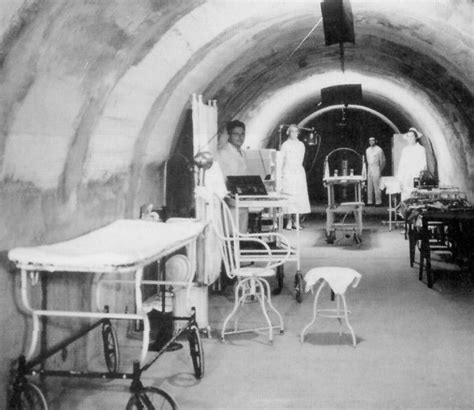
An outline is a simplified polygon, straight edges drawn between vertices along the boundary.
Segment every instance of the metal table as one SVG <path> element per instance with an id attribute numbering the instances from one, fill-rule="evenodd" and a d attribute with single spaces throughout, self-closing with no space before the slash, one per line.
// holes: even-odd
<path id="1" fill-rule="evenodd" d="M 268 195 L 254 196 L 235 195 L 235 220 L 238 227 L 239 215 L 239 210 L 243 208 L 250 209 L 260 209 L 264 208 L 269 209 L 273 219 L 273 241 L 270 245 L 274 261 L 281 260 L 288 262 L 292 261 L 296 262 L 295 282 L 294 283 L 296 300 L 301 303 L 303 299 L 304 288 L 300 265 L 300 226 L 299 213 L 296 213 L 296 243 L 289 247 L 289 243 L 287 237 L 282 233 L 283 223 L 283 217 L 285 208 L 293 205 L 293 201 L 291 197 L 287 195 L 274 193 Z M 241 262 L 254 262 L 262 258 L 262 261 L 268 261 L 268 254 L 259 249 L 241 249 Z M 283 264 L 277 267 L 277 278 L 278 288 L 274 291 L 274 295 L 280 293 L 283 286 L 284 273 Z M 254 235 L 258 236 L 258 232 Z"/>

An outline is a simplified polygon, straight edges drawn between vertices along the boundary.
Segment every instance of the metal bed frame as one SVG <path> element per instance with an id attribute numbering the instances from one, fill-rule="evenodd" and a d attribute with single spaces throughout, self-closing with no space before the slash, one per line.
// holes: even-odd
<path id="1" fill-rule="evenodd" d="M 78 270 L 75 266 L 30 263 L 12 260 L 21 272 L 21 299 L 23 306 L 33 319 L 32 337 L 27 354 L 19 356 L 16 367 L 11 377 L 8 409 L 47 409 L 48 405 L 40 388 L 28 380 L 27 376 L 39 376 L 43 379 L 47 376 L 74 377 L 131 380 L 130 390 L 131 396 L 125 408 L 151 409 L 158 408 L 164 403 L 167 408 L 177 409 L 176 401 L 166 392 L 155 387 L 144 387 L 140 379 L 141 374 L 151 367 L 175 340 L 187 333 L 195 377 L 199 379 L 204 375 L 204 355 L 194 306 L 190 316 L 170 317 L 172 321 L 186 321 L 186 325 L 175 332 L 171 339 L 150 359 L 146 360 L 149 347 L 150 320 L 143 309 L 142 292 L 141 285 L 158 286 L 161 294 L 162 312 L 165 312 L 165 286 L 187 286 L 189 291 L 194 274 L 188 282 L 149 280 L 143 280 L 143 270 L 145 266 L 158 260 L 162 261 L 168 255 L 186 246 L 190 260 L 196 261 L 197 241 L 207 227 L 204 227 L 197 235 L 182 241 L 178 241 L 152 257 L 127 265 L 116 265 L 102 266 L 99 273 L 96 268 Z M 96 285 L 96 302 L 99 312 L 36 309 L 31 306 L 28 289 L 28 275 L 34 285 L 38 283 L 41 274 L 56 272 L 102 274 Z M 102 343 L 107 368 L 106 372 L 68 370 L 54 370 L 45 368 L 45 361 L 84 336 L 101 326 Z M 111 320 L 130 320 L 143 322 L 143 338 L 139 360 L 133 361 L 133 372 L 119 372 L 120 356 L 118 342 Z M 76 334 L 69 337 L 58 344 L 35 355 L 41 329 L 46 330 L 46 317 L 84 318 L 97 320 Z M 121 313 L 111 312 L 106 304 L 101 312 L 99 306 L 101 300 L 100 293 L 103 284 L 108 282 L 134 286 L 136 313 Z M 133 279 L 104 279 L 104 274 L 133 274 Z M 47 287 L 47 278 L 43 278 L 42 285 Z"/>

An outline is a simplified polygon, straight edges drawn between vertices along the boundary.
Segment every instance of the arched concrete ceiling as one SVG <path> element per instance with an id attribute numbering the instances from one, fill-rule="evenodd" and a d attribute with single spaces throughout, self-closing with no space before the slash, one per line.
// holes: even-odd
<path id="1" fill-rule="evenodd" d="M 0 165 L 3 184 L 26 184 L 40 192 L 56 192 L 62 201 L 68 201 L 89 188 L 113 185 L 112 196 L 127 197 L 117 212 L 132 213 L 151 187 L 146 169 L 155 169 L 169 155 L 177 136 L 191 92 L 202 93 L 206 99 L 218 99 L 221 124 L 229 118 L 239 116 L 248 122 L 249 142 L 258 145 L 269 136 L 281 118 L 297 112 L 307 112 L 318 99 L 321 86 L 360 81 L 364 90 L 364 103 L 373 108 L 419 127 L 435 141 L 435 149 L 446 164 L 445 181 L 449 183 L 459 172 L 466 176 L 461 184 L 472 192 L 473 169 L 472 146 L 474 77 L 472 73 L 473 52 L 472 21 L 474 7 L 469 0 L 351 1 L 355 23 L 356 44 L 346 46 L 346 74 L 341 73 L 337 46 L 325 48 L 322 27 L 318 28 L 298 52 L 288 61 L 288 56 L 321 15 L 318 1 L 237 1 L 225 0 L 190 1 L 130 0 L 88 1 L 15 1 L 0 9 L 0 22 L 6 22 L 0 32 Z"/>

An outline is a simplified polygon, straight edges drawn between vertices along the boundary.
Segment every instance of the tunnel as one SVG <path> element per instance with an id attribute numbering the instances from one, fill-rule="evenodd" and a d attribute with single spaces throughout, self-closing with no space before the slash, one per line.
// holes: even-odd
<path id="1" fill-rule="evenodd" d="M 217 100 L 219 133 L 224 134 L 226 121 L 239 118 L 247 124 L 246 146 L 253 148 L 277 147 L 279 125 L 293 123 L 315 128 L 321 135 L 321 152 L 306 159 L 306 168 L 315 174 L 308 177 L 312 201 L 325 202 L 320 181 L 324 156 L 340 137 L 361 152 L 372 131 L 389 151 L 393 137 L 415 126 L 430 142 L 440 183 L 460 187 L 472 202 L 474 195 L 473 133 L 474 129 L 473 4 L 470 0 L 351 0 L 356 42 L 344 44 L 343 68 L 339 46 L 325 46 L 323 26 L 318 26 L 304 42 L 300 43 L 321 18 L 320 0 L 273 1 L 269 0 L 130 0 L 89 1 L 7 0 L 0 5 L 0 171 L 1 314 L 2 326 L 13 330 L 2 334 L 1 382 L 5 386 L 8 364 L 21 350 L 28 325 L 16 305 L 16 280 L 7 258 L 8 249 L 69 239 L 118 219 L 136 217 L 143 203 L 163 204 L 163 164 L 176 150 L 180 139 L 186 132 L 191 93 L 202 94 L 205 100 Z M 372 125 L 346 136 L 336 125 L 344 106 L 321 106 L 321 89 L 352 84 L 361 84 L 363 99 L 347 107 L 347 120 L 354 131 L 361 122 Z M 394 168 L 390 154 L 387 174 Z"/>

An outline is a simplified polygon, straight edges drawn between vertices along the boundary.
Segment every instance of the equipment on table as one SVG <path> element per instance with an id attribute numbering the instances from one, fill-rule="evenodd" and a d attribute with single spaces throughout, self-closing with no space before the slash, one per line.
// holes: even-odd
<path id="1" fill-rule="evenodd" d="M 296 235 L 294 246 L 290 246 L 288 238 L 282 234 L 283 220 L 283 212 L 289 206 L 293 206 L 294 198 L 283 194 L 272 193 L 264 196 L 255 196 L 235 195 L 235 220 L 238 227 L 239 221 L 240 209 L 244 208 L 251 209 L 259 206 L 268 209 L 272 222 L 272 230 L 269 232 L 264 232 L 254 233 L 252 236 L 265 239 L 266 243 L 270 248 L 272 261 L 277 262 L 281 261 L 288 262 L 292 261 L 296 262 L 296 270 L 294 284 L 295 298 L 300 304 L 303 300 L 303 279 L 300 268 L 300 230 L 299 213 L 295 213 Z M 269 256 L 265 248 L 254 242 L 248 243 L 240 248 L 240 260 L 245 263 L 267 261 Z M 280 294 L 283 287 L 284 273 L 284 267 L 283 263 L 276 264 L 277 274 L 277 281 L 278 287 L 274 290 L 274 294 Z"/>
<path id="2" fill-rule="evenodd" d="M 267 195 L 267 191 L 262 179 L 259 175 L 245 175 L 241 176 L 227 176 L 227 187 L 231 194 L 236 195 Z"/>

